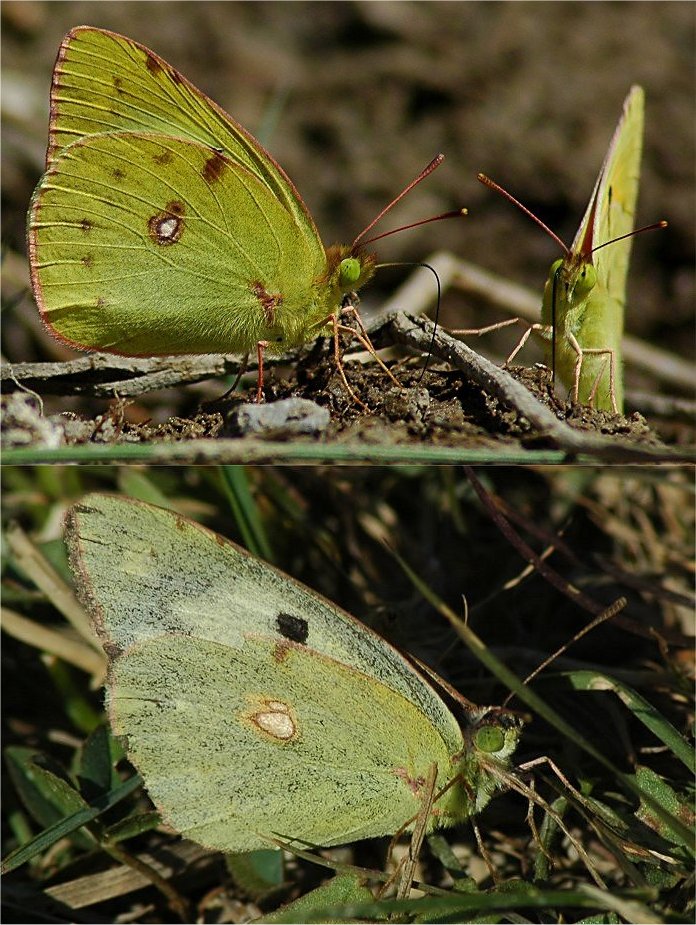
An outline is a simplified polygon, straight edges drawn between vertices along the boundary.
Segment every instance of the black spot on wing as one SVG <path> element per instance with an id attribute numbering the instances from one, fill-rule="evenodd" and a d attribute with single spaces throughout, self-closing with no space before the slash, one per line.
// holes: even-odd
<path id="1" fill-rule="evenodd" d="M 307 642 L 309 626 L 306 619 L 286 613 L 279 613 L 276 618 L 276 625 L 280 633 L 289 640 L 294 642 L 303 644 Z"/>

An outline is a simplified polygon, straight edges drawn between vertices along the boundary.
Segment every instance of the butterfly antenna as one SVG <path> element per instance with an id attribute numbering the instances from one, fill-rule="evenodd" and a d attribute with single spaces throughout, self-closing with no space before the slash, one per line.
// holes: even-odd
<path id="1" fill-rule="evenodd" d="M 399 195 L 390 202 L 354 240 L 351 249 L 353 251 L 360 242 L 368 243 L 362 240 L 367 234 L 382 218 L 391 209 L 407 194 L 418 184 L 428 176 L 441 164 L 444 159 L 444 154 L 440 153 L 405 187 Z"/>
<path id="2" fill-rule="evenodd" d="M 565 255 L 569 254 L 570 250 L 566 244 L 539 218 L 506 190 L 483 173 L 479 173 L 476 178 L 482 183 L 502 196 L 517 207 L 549 235 L 559 246 Z"/>
<path id="3" fill-rule="evenodd" d="M 660 229 L 668 227 L 668 221 L 662 220 L 634 230 L 628 233 L 600 244 L 592 249 L 592 253 L 594 253 L 598 250 L 609 245 L 644 232 Z"/>
<path id="4" fill-rule="evenodd" d="M 465 208 L 449 211 L 436 216 L 414 222 L 385 232 L 361 242 L 361 246 L 369 244 L 386 237 L 397 233 L 403 231 L 429 223 L 446 219 L 463 217 L 467 215 L 469 211 Z M 354 241 L 353 247 L 356 245 Z"/>
<path id="5" fill-rule="evenodd" d="M 624 597 L 620 597 L 598 615 L 588 624 L 580 630 L 569 640 L 557 650 L 549 656 L 526 677 L 522 683 L 526 686 L 532 680 L 554 660 L 566 651 L 570 646 L 599 625 L 612 618 L 626 607 L 628 600 Z M 512 691 L 501 705 L 504 709 L 515 694 Z"/>

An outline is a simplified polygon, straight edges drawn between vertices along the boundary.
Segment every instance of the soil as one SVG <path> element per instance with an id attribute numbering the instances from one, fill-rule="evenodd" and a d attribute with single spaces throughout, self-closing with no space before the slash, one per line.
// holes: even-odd
<path id="1" fill-rule="evenodd" d="M 2 7 L 3 127 L 3 353 L 11 363 L 67 359 L 75 354 L 54 340 L 41 325 L 29 285 L 24 236 L 27 205 L 43 167 L 51 70 L 62 37 L 69 28 L 85 23 L 122 32 L 155 49 L 262 139 L 297 184 L 326 241 L 351 239 L 440 150 L 447 156 L 442 167 L 410 193 L 383 224 L 387 228 L 464 205 L 470 210 L 466 221 L 433 223 L 388 239 L 377 246 L 379 260 L 419 261 L 441 248 L 540 293 L 557 246 L 513 208 L 475 181 L 480 170 L 500 181 L 568 241 L 582 215 L 629 85 L 640 82 L 646 89 L 647 109 L 638 224 L 667 218 L 668 229 L 640 236 L 634 244 L 626 317 L 627 331 L 688 360 L 693 357 L 696 103 L 690 66 L 695 48 L 693 5 L 676 2 L 576 3 L 390 3 L 105 3 L 75 2 L 36 4 L 5 2 Z M 292 381 L 271 388 L 268 399 L 300 393 L 332 408 L 329 438 L 371 441 L 526 441 L 523 426 L 474 389 L 463 388 L 459 375 L 433 367 L 425 378 L 429 399 L 394 396 L 377 371 L 358 377 L 355 388 L 371 409 L 368 416 L 336 390 Z M 202 417 L 196 406 L 217 393 L 215 385 L 186 393 L 161 392 L 116 413 L 122 432 L 150 439 L 226 434 L 226 416 Z M 440 309 L 444 326 L 479 326 L 496 320 L 460 293 L 446 292 Z M 382 270 L 361 296 L 368 319 L 410 270 Z M 76 413 L 102 428 L 107 406 L 65 397 L 46 399 L 46 414 Z M 645 439 L 644 422 L 600 420 L 585 411 L 569 414 L 578 425 Z M 658 393 L 656 382 L 628 367 L 627 386 Z M 682 426 L 672 422 L 662 434 L 669 442 L 685 442 Z M 533 387 L 538 373 L 531 367 L 519 374 Z M 399 379 L 414 390 L 414 376 Z"/>

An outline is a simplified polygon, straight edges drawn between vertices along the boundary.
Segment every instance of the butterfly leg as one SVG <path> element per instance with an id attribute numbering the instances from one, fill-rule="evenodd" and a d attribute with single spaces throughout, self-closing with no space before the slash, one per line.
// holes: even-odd
<path id="1" fill-rule="evenodd" d="M 516 773 L 503 779 L 505 783 L 520 794 L 527 797 L 528 801 L 541 807 L 564 833 L 579 855 L 596 884 L 603 890 L 606 886 L 584 847 L 564 822 L 558 811 L 537 793 L 534 784 L 534 778 L 530 775 L 531 786 L 523 781 L 519 772 L 529 773 L 533 767 L 543 764 L 547 764 L 577 801 L 589 809 L 592 809 L 585 798 L 573 787 L 554 762 L 546 756 L 541 756 L 526 763 L 519 765 Z"/>
<path id="2" fill-rule="evenodd" d="M 517 317 L 509 319 L 480 328 L 468 329 L 453 329 L 448 332 L 453 335 L 474 335 L 479 336 L 516 324 L 526 325 L 526 329 L 515 347 L 505 361 L 504 366 L 506 367 L 510 365 L 515 357 L 524 346 L 532 333 L 535 331 L 543 332 L 548 326 L 538 323 L 529 325 L 524 319 Z"/>
<path id="3" fill-rule="evenodd" d="M 217 401 L 224 401 L 235 392 L 241 380 L 247 369 L 249 360 L 249 353 L 246 353 L 242 359 L 239 369 L 232 384 Z"/>
<path id="4" fill-rule="evenodd" d="M 592 353 L 599 355 L 604 355 L 605 361 L 600 370 L 592 386 L 588 399 L 588 404 L 592 405 L 596 396 L 597 390 L 602 377 L 606 369 L 606 363 L 609 362 L 609 395 L 613 413 L 618 413 L 618 408 L 616 400 L 615 385 L 615 353 L 611 348 L 598 349 L 585 349 L 585 354 Z"/>
<path id="5" fill-rule="evenodd" d="M 609 358 L 609 395 L 613 412 L 618 413 L 615 388 L 615 352 L 609 348 L 589 348 L 583 349 L 578 342 L 573 332 L 567 329 L 566 334 L 568 341 L 576 355 L 576 361 L 574 371 L 574 380 L 572 392 L 572 399 L 573 403 L 578 403 L 581 370 L 584 357 L 589 354 L 602 355 Z M 591 404 L 595 397 L 599 381 L 605 369 L 603 366 L 599 376 L 593 385 L 587 402 Z"/>
<path id="6" fill-rule="evenodd" d="M 588 395 L 588 406 L 593 407 L 600 381 L 606 369 L 606 360 L 601 365 L 596 375 Z"/>
<path id="7" fill-rule="evenodd" d="M 260 403 L 264 401 L 263 387 L 264 359 L 264 350 L 269 346 L 269 342 L 261 340 L 257 344 L 257 350 L 258 372 L 257 387 L 256 402 Z"/>
<path id="8" fill-rule="evenodd" d="M 352 315 L 358 327 L 358 332 L 346 326 L 343 329 L 351 332 L 361 345 L 370 353 L 386 374 L 391 379 L 395 385 L 401 387 L 401 383 L 394 376 L 386 365 L 378 355 L 369 337 L 357 308 L 350 304 L 345 304 L 341 310 L 341 314 L 348 314 Z"/>
<path id="9" fill-rule="evenodd" d="M 378 890 L 378 898 L 382 897 L 394 883 L 397 883 L 396 899 L 402 899 L 407 897 L 412 885 L 416 866 L 425 836 L 427 832 L 434 801 L 446 788 L 436 794 L 435 788 L 438 770 L 436 762 L 429 767 L 428 775 L 423 785 L 421 807 L 415 815 L 405 821 L 391 839 L 387 854 L 388 862 L 392 863 L 393 853 L 398 841 L 409 828 L 413 826 L 413 832 L 407 856 L 402 858 L 395 867 L 394 871 Z"/>
<path id="10" fill-rule="evenodd" d="M 333 333 L 334 355 L 336 365 L 345 389 L 354 402 L 365 410 L 369 410 L 365 404 L 357 395 L 348 382 L 345 372 L 341 356 L 339 335 L 342 330 L 346 331 L 346 327 L 339 324 L 337 313 L 333 313 L 328 317 L 334 329 Z M 347 328 L 350 333 L 355 334 L 354 330 Z"/>

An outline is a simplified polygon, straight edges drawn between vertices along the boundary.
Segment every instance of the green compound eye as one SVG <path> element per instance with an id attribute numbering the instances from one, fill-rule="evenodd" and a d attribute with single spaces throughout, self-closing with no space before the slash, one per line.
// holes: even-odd
<path id="1" fill-rule="evenodd" d="M 361 273 L 361 265 L 359 260 L 355 258 L 346 258 L 341 261 L 339 266 L 341 283 L 344 285 L 351 285 L 355 283 L 359 280 Z"/>
<path id="2" fill-rule="evenodd" d="M 595 286 L 597 282 L 597 272 L 594 266 L 588 263 L 583 268 L 578 277 L 575 288 L 578 296 L 582 296 L 590 292 Z"/>
<path id="3" fill-rule="evenodd" d="M 505 741 L 504 732 L 497 726 L 486 725 L 477 730 L 474 736 L 474 744 L 478 750 L 488 753 L 493 753 L 499 751 L 503 746 Z"/>

